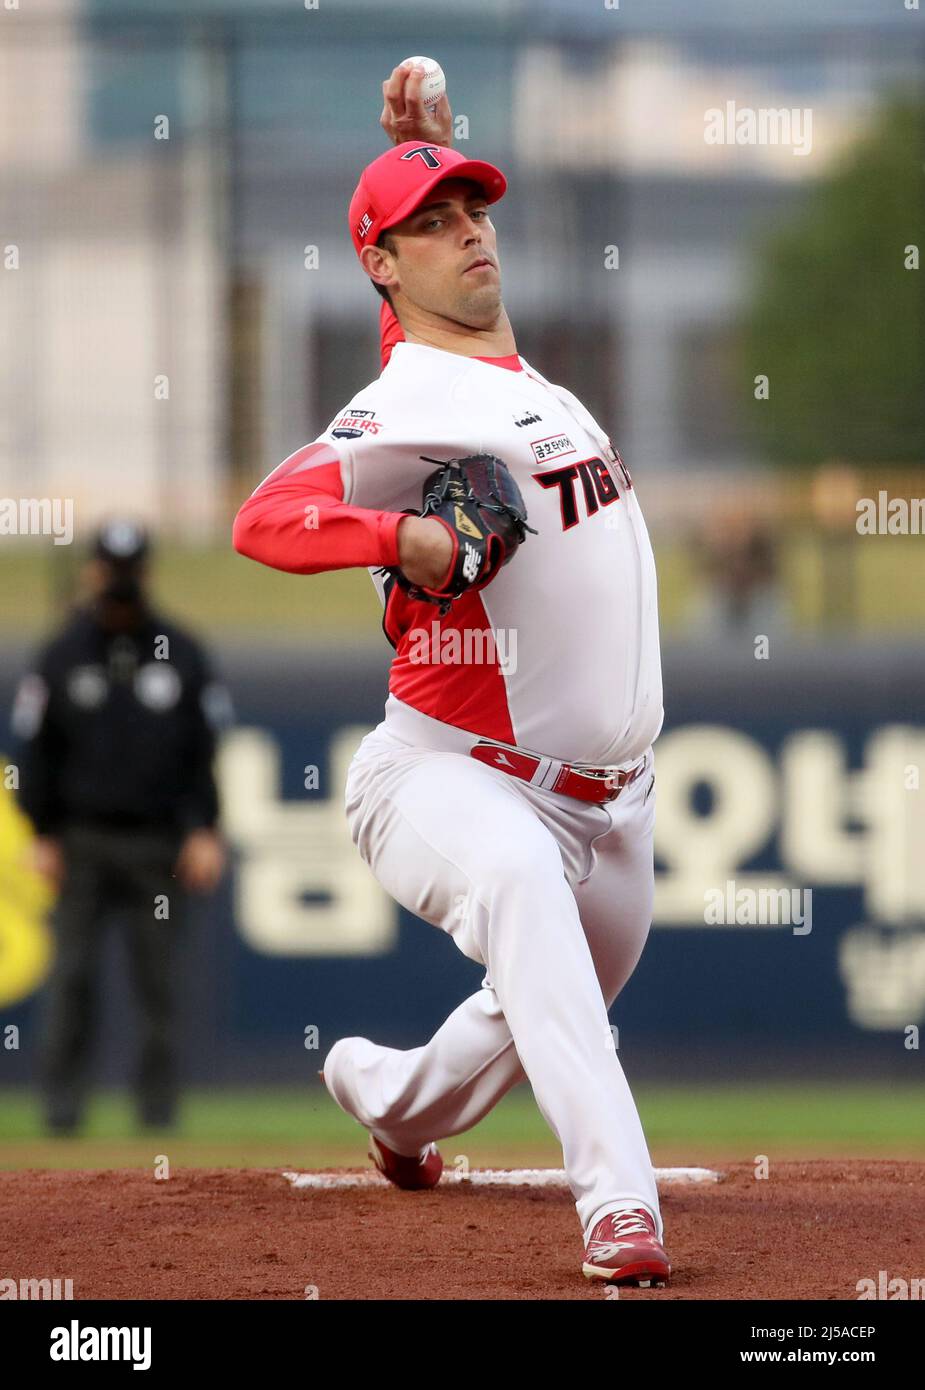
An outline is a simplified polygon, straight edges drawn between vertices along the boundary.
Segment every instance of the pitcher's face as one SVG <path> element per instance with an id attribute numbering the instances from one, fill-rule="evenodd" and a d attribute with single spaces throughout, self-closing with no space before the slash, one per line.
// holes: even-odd
<path id="1" fill-rule="evenodd" d="M 449 178 L 434 186 L 424 203 L 407 218 L 386 230 L 395 254 L 385 252 L 394 278 L 389 284 L 393 304 L 400 319 L 402 298 L 419 308 L 475 329 L 490 329 L 497 321 L 502 309 L 500 274 L 496 232 L 489 215 L 488 204 L 480 187 L 468 179 Z"/>

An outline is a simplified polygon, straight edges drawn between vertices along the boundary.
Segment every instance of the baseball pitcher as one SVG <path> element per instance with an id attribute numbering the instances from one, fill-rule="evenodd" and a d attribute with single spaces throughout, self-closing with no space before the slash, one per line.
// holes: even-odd
<path id="1" fill-rule="evenodd" d="M 369 1131 L 371 1158 L 399 1188 L 433 1188 L 443 1167 L 435 1141 L 470 1129 L 525 1078 L 559 1142 L 585 1240 L 583 1271 L 588 1278 L 645 1285 L 666 1282 L 670 1271 L 651 1160 L 635 1104 L 615 1049 L 607 1012 L 639 960 L 652 918 L 654 789 L 653 744 L 663 720 L 654 561 L 630 474 L 604 431 L 572 392 L 553 384 L 519 354 L 502 298 L 499 248 L 489 210 L 507 191 L 501 171 L 449 148 L 448 128 L 427 128 L 414 98 L 416 75 L 397 69 L 386 84 L 382 125 L 399 142 L 363 170 L 349 209 L 349 229 L 360 264 L 382 298 L 384 371 L 350 400 L 315 441 L 297 450 L 258 487 L 235 518 L 236 550 L 274 568 L 305 575 L 354 566 L 368 567 L 382 603 L 384 633 L 394 648 L 384 719 L 362 740 L 349 768 L 344 798 L 352 840 L 380 883 L 407 910 L 450 934 L 461 952 L 485 967 L 481 988 L 454 1011 L 426 1045 L 403 1052 L 357 1036 L 339 1040 L 325 1057 L 323 1079 L 334 1100 Z"/>

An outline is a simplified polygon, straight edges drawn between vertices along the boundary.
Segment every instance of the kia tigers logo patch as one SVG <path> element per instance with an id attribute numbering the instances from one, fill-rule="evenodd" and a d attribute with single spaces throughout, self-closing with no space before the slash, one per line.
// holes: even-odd
<path id="1" fill-rule="evenodd" d="M 374 410 L 356 410 L 345 414 L 336 420 L 330 431 L 333 437 L 341 439 L 353 439 L 362 437 L 364 434 L 373 436 L 378 435 L 382 427 L 382 422 L 376 420 Z"/>

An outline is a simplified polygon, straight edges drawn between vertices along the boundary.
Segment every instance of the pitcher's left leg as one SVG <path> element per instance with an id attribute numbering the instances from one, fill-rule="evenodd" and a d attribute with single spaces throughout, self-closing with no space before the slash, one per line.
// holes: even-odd
<path id="1" fill-rule="evenodd" d="M 631 786 L 609 806 L 611 829 L 594 842 L 594 864 L 591 874 L 574 888 L 581 920 L 606 1005 L 609 1009 L 631 976 L 646 944 L 652 918 L 654 891 L 654 863 L 653 840 L 655 806 L 654 777 L 647 776 Z M 585 1229 L 586 1239 L 602 1214 L 622 1205 L 608 1201 L 590 1216 Z M 663 1229 L 657 1197 L 652 1211 L 660 1240 Z M 631 1051 L 632 1038 L 620 1037 L 624 1052 Z"/>
<path id="2" fill-rule="evenodd" d="M 636 1109 L 613 1046 L 605 1006 L 574 895 L 565 879 L 558 845 L 538 816 L 492 774 L 464 759 L 443 755 L 399 760 L 391 769 L 386 792 L 369 822 L 370 867 L 384 887 L 402 904 L 477 947 L 540 1109 L 563 1146 L 564 1161 L 583 1227 L 602 1206 L 632 1200 L 658 1212 L 654 1177 Z M 363 1056 L 349 1081 L 350 1111 L 376 1132 L 389 1132 L 396 1076 L 385 1077 L 374 1056 Z M 463 931 L 455 910 L 461 898 L 469 905 Z M 458 818 L 449 824 L 443 811 L 449 798 Z"/>
<path id="3" fill-rule="evenodd" d="M 365 1112 L 364 1120 L 390 1148 L 401 1154 L 416 1155 L 430 1142 L 464 1132 L 480 1122 L 512 1087 L 527 1080 L 493 986 L 487 976 L 481 988 L 459 1005 L 425 1045 L 410 1049 L 390 1048 L 362 1038 L 346 1038 L 334 1044 L 325 1062 L 329 1090 L 344 1100 L 361 1094 L 376 1113 Z M 617 817 L 611 810 L 611 829 L 595 841 L 594 871 L 574 888 L 575 897 L 605 1003 L 610 1006 L 636 966 L 648 935 L 653 895 L 652 804 L 644 806 L 642 790 L 630 805 L 628 796 Z M 660 1220 L 657 1203 L 652 1214 Z"/>

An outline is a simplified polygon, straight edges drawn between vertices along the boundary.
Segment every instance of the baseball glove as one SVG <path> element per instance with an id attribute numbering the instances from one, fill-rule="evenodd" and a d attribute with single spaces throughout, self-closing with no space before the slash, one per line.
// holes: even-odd
<path id="1" fill-rule="evenodd" d="M 410 583 L 399 568 L 390 571 L 411 597 L 438 604 L 444 615 L 454 600 L 467 591 L 484 587 L 513 556 L 528 532 L 537 533 L 527 522 L 526 507 L 518 485 L 505 463 L 492 454 L 480 454 L 443 462 L 423 456 L 422 460 L 439 465 L 424 483 L 422 510 L 415 515 L 438 518 L 449 531 L 454 543 L 452 563 L 440 589 L 427 589 Z"/>

